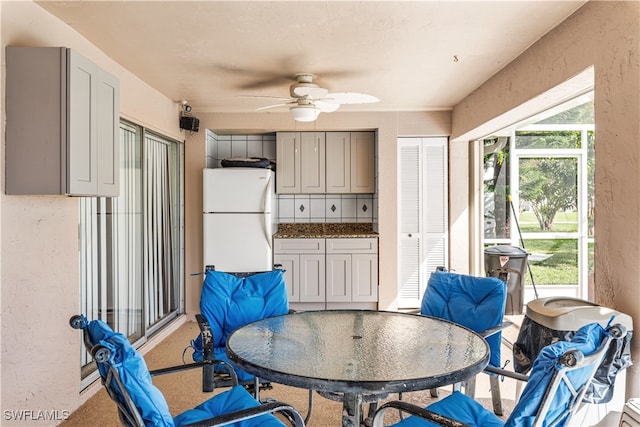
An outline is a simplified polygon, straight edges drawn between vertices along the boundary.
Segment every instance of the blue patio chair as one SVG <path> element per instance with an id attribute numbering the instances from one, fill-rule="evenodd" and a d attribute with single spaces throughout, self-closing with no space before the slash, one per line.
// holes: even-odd
<path id="1" fill-rule="evenodd" d="M 492 371 L 527 382 L 520 398 L 507 420 L 503 421 L 490 411 L 471 398 L 457 391 L 443 399 L 423 409 L 407 402 L 397 401 L 388 402 L 375 413 L 373 427 L 383 427 L 385 410 L 393 408 L 413 415 L 392 426 L 397 427 L 458 426 L 506 427 L 529 426 L 535 427 L 550 426 L 562 427 L 570 425 L 571 419 L 580 408 L 586 391 L 608 349 L 612 339 L 621 340 L 626 333 L 625 328 L 619 325 L 612 326 L 606 330 L 596 322 L 580 328 L 571 341 L 556 342 L 544 348 L 535 360 L 529 377 L 524 375 L 493 368 L 488 368 Z"/>
<path id="2" fill-rule="evenodd" d="M 482 335 L 490 346 L 490 357 L 489 366 L 501 368 L 501 330 L 512 324 L 503 321 L 507 292 L 505 284 L 502 280 L 492 277 L 478 277 L 454 273 L 436 269 L 430 276 L 422 301 L 420 314 L 445 319 L 466 327 Z M 499 376 L 490 373 L 490 382 L 493 406 L 495 415 L 503 415 Z M 465 394 L 473 398 L 475 393 L 475 376 L 464 383 Z M 453 389 L 460 390 L 460 384 L 455 384 Z M 432 389 L 432 396 L 437 397 L 437 391 Z"/>
<path id="3" fill-rule="evenodd" d="M 116 403 L 120 420 L 123 426 L 140 427 L 195 427 L 232 425 L 238 427 L 281 427 L 286 425 L 272 413 L 279 412 L 283 414 L 285 419 L 294 427 L 304 427 L 304 420 L 294 407 L 281 402 L 273 402 L 261 404 L 251 396 L 244 387 L 236 384 L 231 388 L 174 417 L 171 416 L 168 405 L 160 390 L 152 384 L 152 375 L 168 374 L 195 368 L 201 368 L 202 363 L 196 363 L 163 369 L 150 372 L 143 358 L 130 344 L 128 340 L 123 334 L 114 332 L 107 324 L 99 320 L 88 321 L 83 315 L 71 317 L 70 322 L 72 327 L 83 330 L 85 346 L 97 363 L 102 382 L 112 400 Z M 235 371 L 223 362 L 214 361 L 215 364 L 225 365 L 233 377 Z"/>
<path id="4" fill-rule="evenodd" d="M 233 273 L 216 271 L 211 267 L 207 267 L 201 292 L 200 313 L 196 318 L 201 331 L 197 338 L 191 341 L 191 346 L 194 351 L 192 357 L 195 362 L 205 362 L 203 370 L 203 391 L 208 392 L 217 387 L 228 387 L 232 382 L 226 370 L 209 362 L 215 359 L 231 364 L 226 353 L 226 342 L 228 337 L 234 330 L 251 322 L 274 316 L 285 314 L 289 312 L 288 300 L 283 270 L 277 269 L 267 272 L 245 273 Z M 239 383 L 249 389 L 253 389 L 255 398 L 259 399 L 259 390 L 271 388 L 270 383 L 261 381 L 245 371 L 234 367 Z"/>

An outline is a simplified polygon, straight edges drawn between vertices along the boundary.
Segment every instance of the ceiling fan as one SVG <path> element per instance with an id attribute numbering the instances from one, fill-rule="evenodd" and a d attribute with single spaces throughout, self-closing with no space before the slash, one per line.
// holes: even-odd
<path id="1" fill-rule="evenodd" d="M 361 93 L 347 92 L 331 93 L 326 89 L 313 82 L 315 75 L 308 73 L 300 73 L 295 75 L 295 82 L 290 87 L 290 97 L 251 96 L 255 98 L 265 98 L 282 100 L 283 102 L 259 108 L 256 110 L 262 110 L 286 106 L 289 106 L 289 110 L 295 121 L 310 122 L 316 120 L 320 112 L 332 112 L 337 110 L 342 104 L 359 104 L 379 102 L 379 99 L 374 96 Z"/>

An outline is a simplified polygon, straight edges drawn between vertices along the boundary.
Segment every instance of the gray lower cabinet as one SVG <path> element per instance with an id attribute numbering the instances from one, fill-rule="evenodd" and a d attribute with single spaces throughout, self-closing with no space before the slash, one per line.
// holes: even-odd
<path id="1" fill-rule="evenodd" d="M 289 302 L 308 302 L 323 303 L 325 299 L 325 239 L 290 239 L 274 239 L 274 264 L 280 264 L 285 271 L 284 275 L 288 293 Z"/>
<path id="2" fill-rule="evenodd" d="M 274 264 L 280 264 L 285 271 L 285 281 L 287 285 L 289 300 L 295 307 L 312 309 L 333 308 L 376 308 L 378 297 L 378 271 L 377 238 L 329 238 L 325 239 L 291 238 L 275 238 L 274 243 Z M 298 305 L 294 303 L 307 303 Z"/>
<path id="3" fill-rule="evenodd" d="M 378 273 L 377 238 L 331 238 L 326 240 L 326 284 L 327 302 L 378 302 Z"/>
<path id="4" fill-rule="evenodd" d="M 50 195 L 59 194 L 83 196 L 118 196 L 119 190 L 119 80 L 76 52 L 64 47 L 7 47 L 6 64 L 6 194 Z"/>

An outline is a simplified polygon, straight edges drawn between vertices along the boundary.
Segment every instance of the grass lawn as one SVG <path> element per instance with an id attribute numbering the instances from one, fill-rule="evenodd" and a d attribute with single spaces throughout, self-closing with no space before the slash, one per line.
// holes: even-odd
<path id="1" fill-rule="evenodd" d="M 559 212 L 555 217 L 550 232 L 578 232 L 577 212 Z M 534 213 L 530 212 L 521 212 L 518 220 L 522 232 L 540 232 L 542 231 L 536 218 Z"/>
<path id="2" fill-rule="evenodd" d="M 524 243 L 528 253 L 553 255 L 543 261 L 530 261 L 531 271 L 536 285 L 574 285 L 578 283 L 578 256 L 577 239 L 527 239 Z M 578 232 L 577 212 L 559 212 L 555 217 L 551 232 Z M 524 212 L 519 215 L 519 224 L 522 232 L 531 233 L 541 232 L 537 219 L 532 212 Z M 589 260 L 591 271 L 593 260 L 593 244 L 589 244 L 590 253 Z M 527 270 L 525 284 L 531 285 L 531 278 Z"/>
<path id="3" fill-rule="evenodd" d="M 536 285 L 551 284 L 578 284 L 577 247 L 577 240 L 573 239 L 550 239 L 548 240 L 525 240 L 526 251 L 530 253 L 549 254 L 553 255 L 547 259 L 539 262 L 530 262 L 533 278 Z M 531 281 L 528 272 L 525 283 L 530 285 Z"/>

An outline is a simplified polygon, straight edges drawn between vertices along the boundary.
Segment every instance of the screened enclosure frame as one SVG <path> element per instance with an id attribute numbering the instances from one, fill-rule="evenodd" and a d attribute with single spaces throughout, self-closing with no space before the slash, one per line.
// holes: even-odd
<path id="1" fill-rule="evenodd" d="M 572 296 L 589 300 L 591 283 L 590 266 L 592 259 L 591 245 L 595 244 L 593 234 L 589 224 L 593 221 L 589 200 L 593 198 L 593 189 L 589 190 L 593 177 L 588 171 L 593 169 L 595 134 L 593 119 L 593 89 L 569 101 L 554 107 L 500 132 L 472 144 L 470 155 L 477 167 L 473 174 L 477 204 L 471 209 L 473 219 L 472 233 L 476 243 L 472 252 L 471 270 L 476 274 L 484 274 L 484 248 L 489 245 L 502 244 L 523 247 L 521 239 L 532 245 L 535 240 L 567 240 L 567 245 L 571 245 L 571 240 L 575 241 L 577 272 L 577 283 L 565 283 L 561 281 L 545 288 L 535 281 L 538 297 L 572 294 Z M 555 227 L 551 230 L 521 230 L 522 225 L 513 215 L 515 209 L 519 218 L 521 203 L 521 162 L 528 159 L 574 159 L 576 171 L 575 192 L 576 205 L 573 214 L 576 218 L 575 230 L 571 227 Z M 508 138 L 508 150 L 505 156 L 508 160 L 507 174 L 504 191 L 511 197 L 512 206 L 508 207 L 506 235 L 495 232 L 491 237 L 487 237 L 487 212 L 483 182 L 488 182 L 485 173 L 483 148 L 484 142 L 499 137 Z M 551 135 L 563 133 L 574 134 L 579 144 L 576 148 L 553 148 L 561 145 L 549 145 L 544 148 L 544 138 L 538 142 L 518 144 L 518 138 L 527 133 L 544 135 L 545 131 Z M 591 103 L 591 114 L 575 115 L 579 122 L 564 121 L 582 107 L 588 108 Z M 531 286 L 531 278 L 526 277 L 525 297 L 535 295 Z M 535 265 L 539 260 L 541 254 L 534 254 L 530 259 L 530 265 Z"/>

